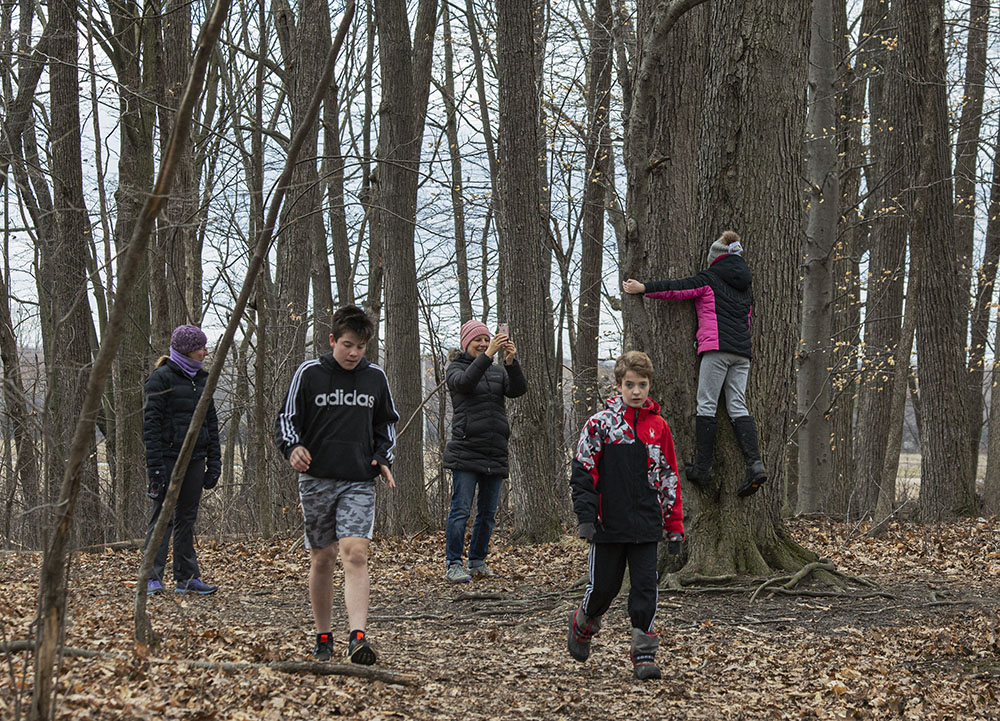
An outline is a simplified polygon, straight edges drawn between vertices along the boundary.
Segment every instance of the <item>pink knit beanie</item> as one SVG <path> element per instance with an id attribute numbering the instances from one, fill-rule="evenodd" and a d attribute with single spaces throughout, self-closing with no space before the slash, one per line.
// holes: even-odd
<path id="1" fill-rule="evenodd" d="M 491 336 L 489 329 L 483 322 L 474 319 L 468 321 L 462 325 L 460 333 L 460 341 L 462 350 L 467 351 L 468 346 L 476 336 L 483 335 Z"/>

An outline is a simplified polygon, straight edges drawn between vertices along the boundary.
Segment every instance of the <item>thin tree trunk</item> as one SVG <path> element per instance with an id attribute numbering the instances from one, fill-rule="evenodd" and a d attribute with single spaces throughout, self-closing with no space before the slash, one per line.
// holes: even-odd
<path id="1" fill-rule="evenodd" d="M 994 164 L 990 192 L 984 256 L 978 273 L 977 294 L 972 316 L 972 354 L 980 347 L 984 347 L 989 337 L 989 318 L 1000 255 L 1000 155 L 996 155 L 1000 147 L 1000 130 L 994 144 Z M 1000 513 L 1000 394 L 994 393 L 1000 379 L 998 365 L 995 360 L 991 368 L 991 385 L 989 409 L 987 463 L 984 493 L 984 513 Z"/>
<path id="2" fill-rule="evenodd" d="M 903 3 L 900 40 L 905 60 L 905 82 L 913 84 L 918 101 L 907 116 L 910 123 L 919 123 L 919 172 L 916 195 L 915 221 L 911 226 L 911 241 L 929 262 L 922 264 L 920 283 L 924 301 L 918 304 L 917 337 L 921 401 L 924 414 L 923 421 L 920 502 L 922 516 L 931 521 L 978 514 L 973 477 L 963 472 L 968 452 L 968 398 L 964 349 L 966 323 L 963 310 L 967 292 L 958 292 L 963 288 L 954 246 L 954 215 L 948 135 L 946 74 L 944 50 L 944 0 L 937 0 L 923 8 Z"/>
<path id="3" fill-rule="evenodd" d="M 420 0 L 412 50 L 406 4 L 401 0 L 375 0 L 375 13 L 378 26 L 382 83 L 382 104 L 380 109 L 378 234 L 372 237 L 384 250 L 385 294 L 385 369 L 400 418 L 407 419 L 420 408 L 422 371 L 419 338 L 418 296 L 414 242 L 421 143 L 430 82 L 430 64 L 437 4 L 437 0 Z M 389 533 L 413 532 L 429 524 L 423 468 L 423 422 L 416 422 L 397 440 L 395 473 L 402 481 L 389 500 L 393 508 L 387 520 Z"/>
<path id="4" fill-rule="evenodd" d="M 454 219 L 456 267 L 459 295 L 459 307 L 460 323 L 464 324 L 473 317 L 469 284 L 469 273 L 466 242 L 461 153 L 459 145 L 457 126 L 457 113 L 454 76 L 453 39 L 450 20 L 451 9 L 447 3 L 442 8 L 444 24 L 444 62 L 445 78 L 443 98 L 446 111 L 446 135 L 448 143 L 451 168 L 451 178 L 450 187 Z"/>
<path id="5" fill-rule="evenodd" d="M 525 541 L 553 540 L 562 532 L 559 511 L 564 481 L 558 477 L 557 450 L 560 446 L 553 437 L 555 401 L 549 391 L 557 365 L 547 349 L 552 344 L 546 321 L 548 312 L 546 279 L 551 256 L 542 209 L 543 197 L 539 182 L 538 159 L 538 90 L 536 86 L 535 0 L 512 0 L 497 5 L 497 50 L 499 89 L 499 206 L 504 219 L 499 223 L 500 285 L 502 289 L 503 315 L 517 339 L 520 359 L 528 384 L 528 392 L 510 404 L 511 429 L 510 464 L 516 538 Z"/>
<path id="6" fill-rule="evenodd" d="M 977 171 L 976 166 L 979 149 L 985 87 L 987 41 L 990 12 L 990 0 L 973 0 L 969 7 L 969 23 L 965 71 L 965 86 L 955 154 L 955 225 L 958 260 L 959 286 L 964 294 L 971 286 L 971 273 L 975 232 Z M 981 332 L 983 308 L 979 307 L 981 299 L 988 293 L 985 304 L 992 298 L 994 277 L 985 277 L 987 269 L 985 260 L 977 277 L 977 287 L 973 299 L 974 310 L 967 322 L 971 322 L 973 337 L 969 351 L 967 381 L 969 429 L 968 433 L 969 451 L 965 464 L 960 473 L 975 488 L 983 423 L 983 383 L 986 336 Z M 995 264 L 992 269 L 995 277 Z"/>
<path id="7" fill-rule="evenodd" d="M 840 196 L 839 172 L 835 134 L 836 130 L 835 60 L 833 0 L 813 0 L 809 68 L 810 105 L 806 130 L 806 168 L 809 186 L 809 202 L 802 278 L 801 341 L 799 346 L 797 379 L 799 473 L 797 513 L 814 513 L 825 507 L 825 495 L 832 485 L 830 406 L 832 402 L 831 375 L 832 364 L 831 341 L 833 303 L 832 256 L 838 227 Z"/>
<path id="8" fill-rule="evenodd" d="M 106 378 L 123 335 L 129 304 L 155 218 L 165 201 L 173 178 L 177 153 L 186 142 L 189 131 L 191 109 L 199 94 L 205 65 L 217 38 L 228 8 L 224 0 L 220 0 L 199 43 L 204 49 L 192 70 L 192 81 L 187 90 L 175 131 L 175 140 L 165 158 L 157 184 L 147 201 L 119 267 L 119 300 L 113 308 L 106 333 L 92 367 L 86 388 L 86 393 L 68 452 L 58 506 L 60 514 L 54 533 L 48 539 L 40 573 L 37 639 L 34 662 L 35 679 L 29 716 L 30 721 L 46 721 L 54 715 L 53 696 L 56 657 L 65 626 L 66 600 L 66 551 L 73 525 L 75 508 L 83 477 L 83 468 L 91 452 L 94 440 L 94 422 L 100 406 Z M 64 64 L 75 73 L 75 57 Z M 75 8 L 69 6 L 66 14 L 75 21 Z"/>
<path id="9" fill-rule="evenodd" d="M 886 68 L 883 73 L 872 78 L 869 91 L 872 122 L 871 156 L 874 170 L 868 174 L 868 186 L 873 194 L 875 211 L 872 221 L 865 313 L 864 338 L 856 428 L 865 430 L 856 437 L 857 461 L 857 478 L 849 515 L 863 519 L 874 511 L 884 467 L 884 456 L 888 441 L 891 380 L 896 371 L 889 361 L 900 341 L 900 319 L 902 315 L 907 225 L 904 210 L 912 202 L 905 189 L 917 172 L 904 159 L 904 142 L 900 141 L 904 120 L 902 108 L 910 103 L 907 99 L 908 88 L 900 80 L 903 71 L 900 52 L 886 52 L 884 47 L 896 37 L 896 18 L 890 18 L 886 24 L 877 26 L 875 47 L 867 64 Z"/>
<path id="10" fill-rule="evenodd" d="M 613 18 L 610 0 L 597 0 L 590 24 L 590 52 L 587 94 L 588 132 L 586 149 L 587 169 L 583 198 L 583 210 L 577 327 L 573 348 L 574 390 L 574 427 L 582 428 L 588 417 L 598 409 L 601 403 L 598 370 L 598 349 L 603 271 L 605 199 L 608 191 L 611 160 L 611 145 L 609 124 L 611 76 L 613 63 L 611 30 Z"/>

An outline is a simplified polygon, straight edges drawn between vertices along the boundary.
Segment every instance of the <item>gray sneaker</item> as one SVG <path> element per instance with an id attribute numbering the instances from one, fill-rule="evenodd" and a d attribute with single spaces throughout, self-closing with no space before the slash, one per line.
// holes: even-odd
<path id="1" fill-rule="evenodd" d="M 468 570 L 469 573 L 473 579 L 496 578 L 497 574 L 493 572 L 484 563 L 478 565 L 470 566 Z"/>
<path id="2" fill-rule="evenodd" d="M 454 563 L 449 565 L 445 577 L 450 582 L 461 583 L 471 581 L 472 577 L 464 568 L 461 563 Z"/>

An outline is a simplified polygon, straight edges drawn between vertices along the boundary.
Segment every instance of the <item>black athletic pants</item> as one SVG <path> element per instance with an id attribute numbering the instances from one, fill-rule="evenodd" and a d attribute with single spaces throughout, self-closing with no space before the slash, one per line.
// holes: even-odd
<path id="1" fill-rule="evenodd" d="M 603 616 L 620 590 L 627 565 L 629 571 L 631 587 L 628 598 L 628 610 L 633 627 L 651 633 L 658 599 L 657 578 L 657 542 L 635 544 L 631 543 L 591 543 L 588 560 L 589 580 L 581 607 L 585 614 L 592 617 Z"/>
<path id="2" fill-rule="evenodd" d="M 168 526 L 154 562 L 151 578 L 163 580 L 171 535 L 173 535 L 173 576 L 175 581 L 185 582 L 200 575 L 194 545 L 194 527 L 197 516 L 206 470 L 206 458 L 190 462 L 184 478 L 172 521 Z M 165 486 L 163 491 L 153 502 L 153 510 L 146 538 L 147 546 L 160 513 L 166 493 Z M 164 472 L 168 479 L 173 470 L 175 459 L 165 458 Z"/>

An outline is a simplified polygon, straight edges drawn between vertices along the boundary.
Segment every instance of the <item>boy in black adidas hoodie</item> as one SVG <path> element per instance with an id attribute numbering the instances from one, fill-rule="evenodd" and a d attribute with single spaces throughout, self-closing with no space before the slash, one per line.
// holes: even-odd
<path id="1" fill-rule="evenodd" d="M 334 313 L 330 338 L 332 353 L 305 362 L 296 370 L 276 422 L 275 442 L 299 476 L 299 490 L 305 525 L 305 540 L 310 552 L 310 599 L 318 633 L 313 655 L 320 660 L 331 659 L 332 577 L 338 553 L 344 568 L 344 595 L 350 630 L 347 657 L 351 662 L 368 665 L 375 663 L 376 655 L 365 636 L 369 600 L 368 549 L 373 532 L 375 509 L 375 480 L 381 473 L 391 489 L 395 487 L 391 467 L 398 418 L 383 369 L 364 358 L 365 348 L 374 331 L 373 323 L 361 309 L 349 304 Z"/>

